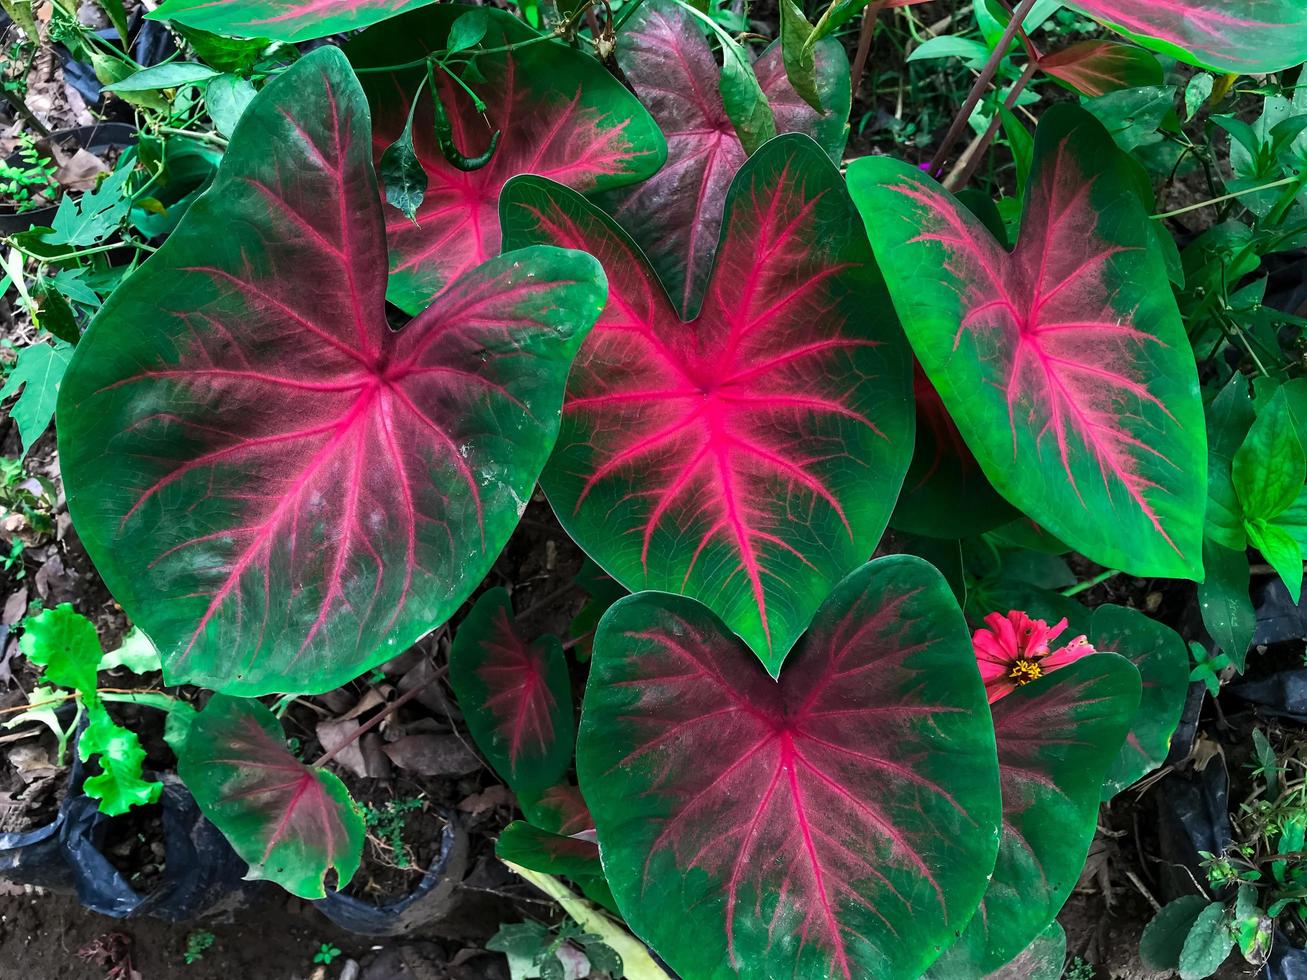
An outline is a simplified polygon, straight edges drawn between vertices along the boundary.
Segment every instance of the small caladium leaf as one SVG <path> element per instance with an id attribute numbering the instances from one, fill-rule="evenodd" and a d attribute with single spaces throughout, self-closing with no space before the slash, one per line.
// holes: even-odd
<path id="1" fill-rule="evenodd" d="M 1124 89 L 1162 85 L 1163 72 L 1159 61 L 1152 53 L 1134 45 L 1108 40 L 1096 39 L 1077 43 L 1039 58 L 1039 69 L 1083 95 L 1093 97 Z"/>
<path id="2" fill-rule="evenodd" d="M 994 487 L 1052 534 L 1104 565 L 1143 575 L 1200 578 L 1205 489 L 1205 432 L 1194 361 L 1150 223 L 1134 186 L 1129 162 L 1095 119 L 1077 107 L 1063 105 L 1046 112 L 1037 132 L 1031 183 L 1026 193 L 1020 239 L 1010 255 L 956 200 L 918 169 L 886 157 L 865 157 L 849 165 L 849 181 L 914 351 Z"/>
<path id="3" fill-rule="evenodd" d="M 692 323 L 683 323 L 642 256 L 613 221 L 570 191 L 533 177 L 508 184 L 501 207 L 509 247 L 541 242 L 583 249 L 598 257 L 609 274 L 610 299 L 599 325 L 573 367 L 558 448 L 541 482 L 565 530 L 608 572 L 631 591 L 650 589 L 687 594 L 707 604 L 757 652 L 773 675 L 831 587 L 872 553 L 906 469 L 911 444 L 910 365 L 860 225 L 835 167 L 810 138 L 792 134 L 774 139 L 742 168 L 732 186 L 716 266 L 701 313 Z"/>
<path id="4" fill-rule="evenodd" d="M 777 683 L 761 670 L 746 647 L 706 608 L 685 598 L 646 592 L 618 601 L 600 624 L 581 724 L 577 769 L 596 822 L 604 869 L 627 922 L 682 976 L 700 978 L 757 977 L 917 977 L 955 936 L 983 893 L 993 859 L 999 806 L 992 732 L 963 619 L 943 577 L 916 557 L 894 556 L 864 565 L 836 587 Z"/>
<path id="5" fill-rule="evenodd" d="M 222 0 L 166 0 L 146 16 L 152 19 L 171 21 L 215 34 L 247 38 L 262 38 L 291 42 L 300 42 L 361 29 L 404 12 L 434 2 L 434 0 Z"/>
<path id="6" fill-rule="evenodd" d="M 1123 745 L 1104 782 L 1102 797 L 1105 801 L 1161 765 L 1169 752 L 1171 739 L 1180 720 L 1189 686 L 1189 660 L 1186 644 L 1175 631 L 1134 609 L 1108 604 L 1097 607 L 1093 615 L 1089 642 L 1100 652 L 1114 652 L 1128 659 L 1139 671 L 1143 683 L 1140 702 Z"/>
<path id="7" fill-rule="evenodd" d="M 332 773 L 305 765 L 289 753 L 279 721 L 259 701 L 215 695 L 185 729 L 183 738 L 170 743 L 178 756 L 178 772 L 206 817 L 223 832 L 239 856 L 249 864 L 248 880 L 270 879 L 298 897 L 309 899 L 325 897 L 324 878 L 334 871 L 336 888 L 345 887 L 359 867 L 365 831 L 363 818 L 340 779 Z"/>
<path id="8" fill-rule="evenodd" d="M 603 203 L 646 253 L 683 317 L 693 316 L 702 300 L 717 246 L 728 187 L 747 155 L 727 113 L 719 88 L 720 69 L 695 19 L 673 0 L 646 0 L 618 36 L 617 57 L 625 74 L 665 134 L 668 148 L 667 164 L 648 181 L 604 197 Z M 756 62 L 753 70 L 774 116 L 776 131 L 810 134 L 837 163 L 844 149 L 851 98 L 848 61 L 838 41 L 817 44 L 812 52 L 816 90 L 825 111 L 820 113 L 809 106 L 788 81 L 780 44 L 771 46 Z"/>
<path id="9" fill-rule="evenodd" d="M 536 794 L 519 794 L 519 803 L 532 825 L 553 833 L 569 836 L 593 829 L 594 821 L 578 787 L 567 784 L 559 784 Z"/>
<path id="10" fill-rule="evenodd" d="M 963 935 L 942 961 L 956 971 L 968 965 L 983 975 L 1005 965 L 1046 929 L 1063 905 L 1079 877 L 1095 830 L 1103 779 L 1118 754 L 1139 702 L 1140 682 L 1137 670 L 1123 658 L 1112 654 L 1093 654 L 1003 697 L 992 705 L 1003 803 L 1001 842 L 992 880 L 980 906 Z"/>
<path id="11" fill-rule="evenodd" d="M 1202 67 L 1227 73 L 1259 74 L 1291 68 L 1307 60 L 1307 8 L 1298 0 L 1066 0 L 1066 5 L 1103 22 L 1146 47 Z"/>
<path id="12" fill-rule="evenodd" d="M 914 363 L 913 387 L 916 409 L 916 440 L 911 463 L 889 524 L 897 530 L 928 537 L 958 539 L 983 533 L 1017 518 L 1019 513 L 993 489 L 948 413 L 942 401 L 918 364 Z"/>
<path id="13" fill-rule="evenodd" d="M 159 646 L 167 680 L 250 694 L 331 689 L 395 654 L 451 615 L 484 575 L 512 531 L 553 444 L 565 380 L 574 352 L 603 302 L 602 274 L 591 258 L 544 248 L 495 259 L 467 274 L 421 317 L 397 333 L 387 325 L 385 241 L 362 92 L 339 50 L 325 47 L 305 57 L 261 92 L 241 119 L 212 188 L 189 208 L 177 233 L 108 302 L 78 347 L 61 392 L 59 445 L 71 511 L 89 552 L 116 598 Z"/>
<path id="14" fill-rule="evenodd" d="M 480 596 L 457 632 L 449 657 L 450 682 L 476 744 L 502 778 L 516 791 L 534 795 L 559 783 L 571 765 L 574 752 L 575 730 L 570 683 L 565 655 L 557 638 L 548 635 L 530 645 L 515 627 L 511 601 L 506 590 L 497 587 Z"/>
<path id="15" fill-rule="evenodd" d="M 592 840 L 550 833 L 522 821 L 515 821 L 504 828 L 496 842 L 496 856 L 505 861 L 547 874 L 562 875 L 575 879 L 602 877 L 598 845 Z"/>
<path id="16" fill-rule="evenodd" d="M 523 173 L 541 174 L 587 194 L 642 180 L 657 171 L 665 159 L 666 144 L 647 111 L 596 59 L 553 42 L 531 44 L 510 53 L 478 55 L 470 62 L 477 72 L 463 79 L 485 105 L 481 111 L 461 85 L 440 69 L 434 76 L 458 151 L 472 158 L 487 150 L 496 131 L 501 134 L 488 163 L 468 172 L 451 163 L 439 147 L 425 65 L 391 73 L 367 70 L 413 61 L 449 46 L 451 27 L 473 9 L 487 16 L 481 43 L 489 49 L 538 37 L 526 24 L 504 11 L 443 3 L 397 19 L 353 39 L 344 49 L 360 74 L 374 115 L 373 148 L 379 157 L 403 133 L 414 93 L 421 92 L 413 119 L 413 149 L 429 180 L 414 222 L 395 210 L 385 215 L 391 274 L 387 299 L 409 313 L 417 313 L 461 274 L 500 253 L 500 233 L 496 208 L 501 188 L 510 177 Z"/>

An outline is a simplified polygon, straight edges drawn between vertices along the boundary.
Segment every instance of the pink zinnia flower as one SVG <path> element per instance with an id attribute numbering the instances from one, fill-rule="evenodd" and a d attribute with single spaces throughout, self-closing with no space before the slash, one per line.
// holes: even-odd
<path id="1" fill-rule="evenodd" d="M 1031 619 L 1025 612 L 1013 610 L 1005 615 L 996 612 L 984 617 L 987 627 L 974 632 L 973 642 L 980 672 L 991 704 L 1016 689 L 1095 651 L 1083 634 L 1056 651 L 1050 651 L 1050 645 L 1069 625 L 1064 618 L 1051 627 L 1044 621 Z"/>

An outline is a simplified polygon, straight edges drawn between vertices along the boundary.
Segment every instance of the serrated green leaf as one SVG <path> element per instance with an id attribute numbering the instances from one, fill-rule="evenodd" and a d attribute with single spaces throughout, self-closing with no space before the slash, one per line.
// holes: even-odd
<path id="1" fill-rule="evenodd" d="M 58 342 L 52 344 L 42 343 L 34 344 L 19 351 L 17 362 L 0 392 L 0 402 L 18 393 L 18 399 L 10 409 L 10 414 L 17 425 L 25 454 L 45 431 L 54 415 L 59 389 L 73 352 L 72 346 Z"/>
<path id="2" fill-rule="evenodd" d="M 23 634 L 19 642 L 20 650 L 34 664 L 43 667 L 42 681 L 94 696 L 97 685 L 97 673 L 102 654 L 102 650 L 94 624 L 73 609 L 70 603 L 62 603 L 25 620 Z"/>
<path id="3" fill-rule="evenodd" d="M 119 168 L 103 179 L 97 188 L 86 192 L 77 198 L 69 194 L 62 199 L 52 222 L 54 232 L 44 237 L 45 244 L 58 244 L 82 247 L 95 245 L 117 230 L 131 209 L 131 198 L 125 188 L 133 169 L 130 164 L 120 164 Z"/>
<path id="4" fill-rule="evenodd" d="M 87 796 L 100 801 L 99 811 L 112 816 L 124 814 L 134 806 L 157 802 L 162 790 L 162 782 L 145 780 L 141 775 L 146 755 L 137 735 L 114 722 L 101 703 L 87 700 L 89 723 L 78 740 L 78 755 L 85 762 L 95 758 L 101 772 L 84 780 L 83 790 Z"/>

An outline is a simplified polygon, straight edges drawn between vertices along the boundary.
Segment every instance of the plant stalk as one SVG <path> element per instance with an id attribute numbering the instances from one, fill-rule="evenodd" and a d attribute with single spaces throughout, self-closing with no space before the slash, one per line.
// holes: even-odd
<path id="1" fill-rule="evenodd" d="M 1171 211 L 1152 215 L 1153 220 L 1160 220 L 1178 216 L 1197 210 L 1229 201 L 1250 193 L 1282 187 L 1301 180 L 1300 176 L 1294 175 L 1273 182 L 1227 194 Z"/>
<path id="2" fill-rule="evenodd" d="M 1037 0 L 1022 0 L 1016 9 L 1007 27 L 947 132 L 943 141 L 930 162 L 928 173 L 938 179 L 944 163 L 968 123 L 973 112 L 996 75 L 1000 63 L 1005 56 L 1023 21 Z"/>
<path id="3" fill-rule="evenodd" d="M 348 735 L 344 740 L 313 763 L 313 768 L 320 768 L 338 756 L 342 751 L 396 712 L 404 705 L 413 700 L 433 683 L 445 675 L 448 670 L 447 666 L 438 669 L 428 679 L 401 695 L 380 711 L 375 716 Z"/>
<path id="4" fill-rule="evenodd" d="M 1105 571 L 1091 578 L 1060 591 L 1060 596 L 1071 597 L 1088 590 L 1120 574 L 1120 570 L 1114 570 Z"/>
<path id="5" fill-rule="evenodd" d="M 974 141 L 960 157 L 953 170 L 943 182 L 946 189 L 955 190 L 966 185 L 974 176 L 996 136 L 1002 122 L 1002 114 L 996 111 L 988 128 L 978 139 Z M 1020 78 L 1015 82 L 1004 102 L 1004 109 L 1012 110 L 1020 96 L 1038 71 L 1038 63 L 1032 59 L 1028 63 Z"/>
<path id="6" fill-rule="evenodd" d="M 857 48 L 851 71 L 851 91 L 856 94 L 863 79 L 872 44 L 879 15 L 888 0 L 872 0 L 864 10 Z"/>

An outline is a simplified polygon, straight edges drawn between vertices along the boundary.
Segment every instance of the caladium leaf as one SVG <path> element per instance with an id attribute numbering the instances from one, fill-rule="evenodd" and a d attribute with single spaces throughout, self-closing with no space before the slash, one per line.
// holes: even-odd
<path id="1" fill-rule="evenodd" d="M 615 603 L 600 625 L 580 729 L 577 770 L 596 823 L 605 872 L 627 922 L 682 976 L 700 978 L 917 977 L 970 917 L 992 867 L 999 809 L 992 731 L 964 622 L 944 578 L 919 558 L 893 556 L 864 565 L 836 587 L 777 683 L 758 667 L 749 652 L 707 608 L 681 597 L 643 592 Z"/>
<path id="2" fill-rule="evenodd" d="M 1078 879 L 1096 828 L 1102 780 L 1119 751 L 1139 702 L 1139 673 L 1123 658 L 1113 654 L 1093 654 L 1012 692 L 992 705 L 1002 789 L 1002 827 L 998 858 L 988 890 L 964 935 L 940 963 L 955 972 L 970 966 L 973 975 L 993 972 L 1018 955 L 1055 918 Z"/>
<path id="3" fill-rule="evenodd" d="M 611 220 L 568 190 L 528 176 L 509 183 L 501 203 L 506 240 L 513 247 L 540 241 L 585 250 L 599 258 L 610 276 L 610 303 L 572 370 L 559 444 L 541 482 L 564 528 L 612 577 L 632 591 L 654 589 L 693 596 L 708 605 L 757 652 L 773 675 L 829 590 L 873 551 L 902 480 L 911 446 L 910 363 L 857 217 L 834 165 L 808 137 L 791 134 L 772 140 L 741 169 L 732 187 L 715 270 L 701 314 L 688 325 L 680 319 L 644 258 Z"/>
<path id="4" fill-rule="evenodd" d="M 522 821 L 515 821 L 504 828 L 496 842 L 496 855 L 501 859 L 542 873 L 567 876 L 576 879 L 602 877 L 603 873 L 597 845 L 594 841 L 547 832 Z"/>
<path id="5" fill-rule="evenodd" d="M 565 655 L 557 638 L 548 635 L 530 645 L 516 629 L 510 597 L 503 588 L 494 588 L 481 595 L 458 630 L 449 657 L 450 682 L 476 744 L 502 778 L 517 792 L 531 794 L 545 791 L 561 781 L 574 757 L 575 729 L 570 683 Z"/>
<path id="6" fill-rule="evenodd" d="M 375 74 L 367 69 L 411 62 L 447 46 L 451 26 L 466 12 L 477 9 L 487 16 L 482 45 L 492 48 L 537 37 L 534 31 L 505 11 L 443 3 L 398 19 L 353 39 L 345 48 L 350 60 L 358 68 L 373 111 L 373 146 L 378 158 L 403 134 L 414 94 L 422 91 L 413 119 L 413 146 L 429 182 L 414 221 L 398 210 L 386 209 L 386 230 L 390 251 L 391 277 L 387 299 L 414 314 L 464 272 L 500 253 L 497 201 L 505 181 L 520 173 L 541 174 L 587 194 L 642 180 L 657 171 L 667 155 L 664 140 L 645 108 L 593 58 L 555 42 L 535 43 L 510 53 L 476 55 L 467 83 L 485 105 L 481 112 L 466 91 L 444 71 L 436 71 L 436 82 L 458 149 L 471 158 L 484 152 L 496 131 L 501 134 L 487 165 L 471 171 L 459 169 L 445 157 L 438 144 L 425 66 Z"/>
<path id="7" fill-rule="evenodd" d="M 1163 81 L 1163 72 L 1160 63 L 1152 53 L 1131 44 L 1099 39 L 1074 44 L 1039 58 L 1039 68 L 1083 95 L 1094 97 L 1123 89 L 1161 85 Z"/>
<path id="8" fill-rule="evenodd" d="M 978 535 L 1015 519 L 1019 514 L 991 486 L 948 413 L 942 401 L 918 364 L 914 362 L 913 386 L 916 409 L 916 440 L 911 463 L 889 524 L 897 530 L 928 537 L 955 539 Z"/>
<path id="9" fill-rule="evenodd" d="M 1056 537 L 1104 565 L 1143 575 L 1200 578 L 1205 489 L 1206 436 L 1193 357 L 1148 217 L 1135 190 L 1129 162 L 1094 118 L 1077 107 L 1061 105 L 1046 113 L 1038 129 L 1031 185 L 1026 191 L 1020 239 L 1010 255 L 955 199 L 919 170 L 886 157 L 863 157 L 849 166 L 849 181 L 909 338 L 927 375 L 995 488 Z"/>
<path id="10" fill-rule="evenodd" d="M 1134 609 L 1108 604 L 1094 610 L 1090 634 L 1090 644 L 1099 652 L 1116 652 L 1135 665 L 1141 675 L 1142 691 L 1139 705 L 1123 745 L 1104 782 L 1102 797 L 1105 801 L 1161 765 L 1169 752 L 1171 739 L 1180 720 L 1189 686 L 1189 658 L 1186 644 L 1175 631 Z"/>
<path id="11" fill-rule="evenodd" d="M 567 784 L 560 784 L 537 794 L 519 794 L 519 803 L 532 825 L 553 833 L 570 836 L 589 830 L 593 830 L 594 822 L 578 787 Z"/>
<path id="12" fill-rule="evenodd" d="M 667 163 L 656 175 L 633 187 L 604 197 L 603 203 L 647 254 L 683 317 L 694 315 L 704 294 L 719 236 L 728 187 L 747 156 L 729 118 L 719 90 L 720 69 L 707 42 L 691 15 L 671 0 L 646 0 L 618 36 L 617 56 L 623 71 L 667 138 Z M 813 50 L 816 90 L 826 111 L 822 114 L 810 107 L 788 82 L 780 44 L 770 47 L 754 64 L 754 72 L 772 110 L 778 132 L 802 132 L 815 138 L 837 163 L 844 149 L 851 98 L 848 61 L 838 41 L 819 43 Z"/>
<path id="13" fill-rule="evenodd" d="M 1298 0 L 1066 0 L 1066 5 L 1095 18 L 1145 46 L 1189 63 L 1221 72 L 1259 74 L 1290 68 L 1307 60 L 1307 8 Z"/>
<path id="14" fill-rule="evenodd" d="M 544 248 L 495 259 L 467 274 L 418 319 L 397 333 L 387 325 L 383 295 L 386 277 L 382 206 L 373 174 L 364 97 L 339 50 L 324 48 L 305 57 L 260 93 L 241 120 L 212 188 L 189 209 L 177 233 L 108 302 L 81 342 L 61 391 L 58 419 L 63 472 L 78 531 L 115 597 L 160 647 L 166 679 L 246 694 L 328 690 L 391 656 L 449 617 L 484 575 L 514 528 L 554 440 L 565 380 L 575 350 L 603 302 L 602 274 L 591 258 Z"/>
<path id="15" fill-rule="evenodd" d="M 324 877 L 334 870 L 337 888 L 344 888 L 359 867 L 365 831 L 363 817 L 339 778 L 326 770 L 308 767 L 289 753 L 280 723 L 266 707 L 254 700 L 215 695 L 184 729 L 184 736 L 169 741 L 178 757 L 178 772 L 206 817 L 220 829 L 249 868 L 248 879 L 270 879 L 298 897 L 309 899 L 325 897 Z"/>
<path id="16" fill-rule="evenodd" d="M 146 16 L 152 19 L 174 21 L 185 26 L 221 35 L 299 42 L 357 30 L 430 3 L 435 0 L 220 0 L 166 0 Z"/>

